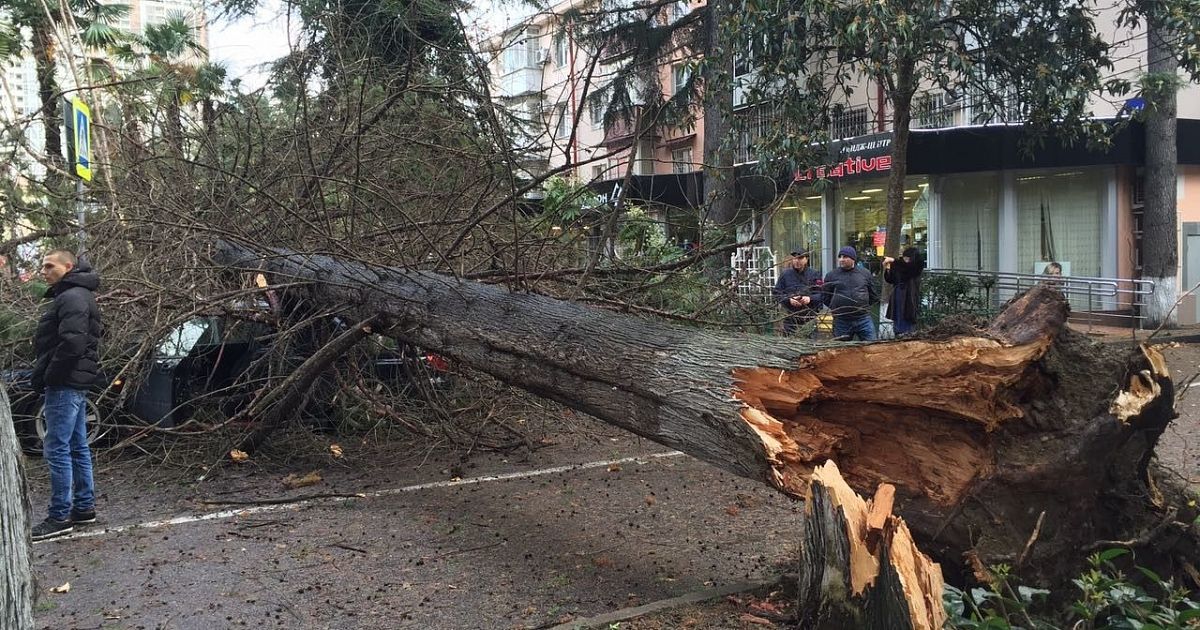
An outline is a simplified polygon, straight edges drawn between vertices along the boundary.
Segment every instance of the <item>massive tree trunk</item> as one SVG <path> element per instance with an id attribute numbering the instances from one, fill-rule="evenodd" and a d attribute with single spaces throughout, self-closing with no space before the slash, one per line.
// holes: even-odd
<path id="1" fill-rule="evenodd" d="M 277 251 L 261 254 L 224 242 L 216 258 L 227 266 L 273 272 L 279 281 L 311 280 L 311 299 L 364 316 L 380 315 L 378 330 L 435 351 L 495 377 L 794 496 L 804 497 L 814 468 L 834 459 L 852 488 L 870 496 L 881 482 L 895 485 L 895 505 L 921 547 L 953 570 L 983 574 L 989 564 L 1007 562 L 1029 580 L 1059 584 L 1096 540 L 1140 540 L 1144 531 L 1154 531 L 1155 554 L 1168 561 L 1194 552 L 1188 518 L 1172 512 L 1147 472 L 1156 439 L 1173 417 L 1173 385 L 1160 355 L 1154 349 L 1098 345 L 1065 328 L 1068 306 L 1055 289 L 1038 286 L 1011 303 L 986 332 L 862 345 L 826 344 L 751 335 L 716 333 L 592 309 L 566 302 L 435 274 Z"/>
<path id="2" fill-rule="evenodd" d="M 32 609 L 35 589 L 29 555 L 30 535 L 29 513 L 30 508 L 23 468 L 23 456 L 14 430 L 8 397 L 4 387 L 0 387 L 0 568 L 0 629 L 24 630 L 33 628 Z"/>
<path id="3" fill-rule="evenodd" d="M 1142 277 L 1155 283 L 1146 305 L 1147 324 L 1152 327 L 1163 325 L 1171 327 L 1177 323 L 1176 303 L 1179 293 L 1177 286 L 1178 249 L 1177 188 L 1177 114 L 1178 66 L 1169 42 L 1175 37 L 1161 24 L 1165 18 L 1151 15 L 1147 21 L 1149 85 L 1151 89 L 1146 90 L 1146 162 L 1144 180 L 1145 198 L 1142 246 L 1143 266 Z"/>
<path id="4" fill-rule="evenodd" d="M 731 52 L 735 48 L 722 41 L 721 23 L 729 11 L 728 0 L 712 0 L 706 4 L 708 13 L 705 23 L 705 46 L 704 57 L 709 60 L 703 78 L 703 126 L 704 202 L 706 210 L 700 223 L 701 232 L 699 236 L 702 246 L 711 249 L 733 242 L 739 205 L 736 193 L 733 148 L 729 143 L 732 126 L 729 119 L 733 104 L 733 83 L 729 76 L 734 64 Z M 729 273 L 729 255 L 710 257 L 705 264 L 705 275 L 715 281 L 723 280 Z M 713 234 L 721 234 L 720 240 L 712 241 Z"/>

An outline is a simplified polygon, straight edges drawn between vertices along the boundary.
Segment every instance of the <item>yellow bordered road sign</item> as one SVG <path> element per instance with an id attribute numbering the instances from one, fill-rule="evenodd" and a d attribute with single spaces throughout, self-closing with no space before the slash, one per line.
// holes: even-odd
<path id="1" fill-rule="evenodd" d="M 92 154 L 90 140 L 90 109 L 80 98 L 72 98 L 72 120 L 74 148 L 74 168 L 75 174 L 85 181 L 92 182 Z"/>

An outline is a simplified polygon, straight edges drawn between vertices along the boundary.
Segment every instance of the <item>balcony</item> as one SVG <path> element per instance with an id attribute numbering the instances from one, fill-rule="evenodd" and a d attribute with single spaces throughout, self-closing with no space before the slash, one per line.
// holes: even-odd
<path id="1" fill-rule="evenodd" d="M 632 144 L 637 131 L 635 127 L 641 107 L 634 107 L 627 116 L 618 115 L 611 124 L 606 125 L 604 136 L 601 145 L 607 148 L 626 146 Z M 659 136 L 657 130 L 651 130 L 642 140 L 657 140 Z"/>
<path id="2" fill-rule="evenodd" d="M 541 66 L 522 68 L 504 75 L 501 79 L 498 88 L 498 96 L 502 98 L 512 98 L 541 92 L 543 88 L 543 74 Z"/>

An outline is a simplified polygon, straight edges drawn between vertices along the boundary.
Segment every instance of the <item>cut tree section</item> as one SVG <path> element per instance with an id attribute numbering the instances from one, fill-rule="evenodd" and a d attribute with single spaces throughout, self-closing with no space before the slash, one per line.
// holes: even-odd
<path id="1" fill-rule="evenodd" d="M 916 630 L 940 630 L 946 619 L 942 602 L 943 580 L 941 567 L 918 549 L 905 522 L 892 514 L 894 490 L 889 484 L 879 485 L 872 501 L 866 501 L 851 489 L 832 461 L 813 470 L 806 497 L 798 575 L 800 627 L 820 629 L 871 628 L 912 628 Z"/>

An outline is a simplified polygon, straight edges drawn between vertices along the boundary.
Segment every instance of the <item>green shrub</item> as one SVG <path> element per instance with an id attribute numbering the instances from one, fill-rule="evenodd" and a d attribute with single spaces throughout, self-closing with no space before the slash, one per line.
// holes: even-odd
<path id="1" fill-rule="evenodd" d="M 1066 628 L 1073 630 L 1194 630 L 1200 628 L 1200 605 L 1192 594 L 1142 567 L 1136 568 L 1143 580 L 1135 582 L 1127 578 L 1112 561 L 1130 552 L 1125 549 L 1112 549 L 1089 556 L 1089 569 L 1072 582 L 1081 592 L 1067 610 L 1056 617 L 1052 611 L 1038 610 L 1045 607 L 1050 591 L 1017 585 L 1008 565 L 993 566 L 994 583 L 985 588 L 973 588 L 969 592 L 947 585 L 943 595 L 948 618 L 946 628 L 969 630 L 1004 630 L 1008 629 L 1051 630 Z"/>

